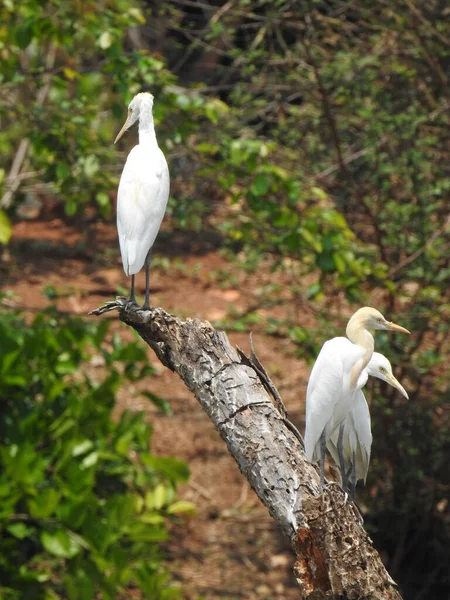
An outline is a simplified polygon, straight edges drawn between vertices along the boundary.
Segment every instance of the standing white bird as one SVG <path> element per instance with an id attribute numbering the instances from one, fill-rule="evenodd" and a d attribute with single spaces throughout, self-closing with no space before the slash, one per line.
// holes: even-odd
<path id="1" fill-rule="evenodd" d="M 374 352 L 369 363 L 362 373 L 358 381 L 352 405 L 346 418 L 341 424 L 339 428 L 334 431 L 327 443 L 327 447 L 335 462 L 340 468 L 343 487 L 346 488 L 348 478 L 350 482 L 352 496 L 355 496 L 356 482 L 361 479 L 365 483 L 367 476 L 370 460 L 372 440 L 370 411 L 367 402 L 361 388 L 366 384 L 369 375 L 383 380 L 398 390 L 408 400 L 408 395 L 404 388 L 394 376 L 392 372 L 392 367 L 388 359 L 382 354 Z M 340 446 L 341 452 L 337 451 Z M 351 342 L 347 340 L 349 346 Z"/>
<path id="2" fill-rule="evenodd" d="M 119 184 L 117 204 L 117 226 L 123 267 L 126 275 L 131 275 L 131 287 L 130 300 L 135 301 L 135 274 L 139 272 L 145 264 L 146 281 L 144 309 L 149 309 L 149 272 L 151 251 L 165 213 L 169 194 L 170 183 L 168 166 L 164 155 L 158 145 L 155 132 L 153 114 L 153 94 L 144 92 L 136 95 L 129 105 L 127 118 L 114 143 L 118 141 L 126 130 L 139 120 L 139 143 L 129 153 Z"/>
<path id="3" fill-rule="evenodd" d="M 374 339 L 369 330 L 386 330 L 410 333 L 407 329 L 390 322 L 377 310 L 369 307 L 365 307 L 358 310 L 350 319 L 346 329 L 347 338 L 339 337 L 325 342 L 313 367 L 307 388 L 306 407 L 305 453 L 310 462 L 320 461 L 321 490 L 323 488 L 326 445 L 332 434 L 340 425 L 350 410 L 359 378 L 372 357 L 374 346 Z"/>

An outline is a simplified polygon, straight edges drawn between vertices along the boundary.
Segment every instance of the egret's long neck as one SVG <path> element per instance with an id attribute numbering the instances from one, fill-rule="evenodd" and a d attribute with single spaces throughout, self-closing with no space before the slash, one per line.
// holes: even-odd
<path id="1" fill-rule="evenodd" d="M 149 102 L 143 102 L 140 107 L 139 124 L 139 144 L 153 145 L 157 145 L 152 109 L 152 104 Z"/>
<path id="2" fill-rule="evenodd" d="M 355 365 L 355 369 L 352 373 L 352 387 L 355 385 L 362 372 L 367 366 L 373 354 L 374 348 L 374 338 L 365 326 L 364 322 L 359 319 L 355 319 L 351 318 L 346 329 L 346 335 L 350 341 L 364 349 L 364 354 L 360 361 Z"/>

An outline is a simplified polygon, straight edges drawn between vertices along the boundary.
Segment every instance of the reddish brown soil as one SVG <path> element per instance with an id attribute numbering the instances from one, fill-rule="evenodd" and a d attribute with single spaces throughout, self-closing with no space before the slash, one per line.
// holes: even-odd
<path id="1" fill-rule="evenodd" d="M 172 455 L 188 461 L 191 471 L 190 482 L 180 489 L 180 497 L 196 502 L 197 509 L 194 515 L 181 520 L 173 526 L 172 536 L 167 548 L 172 575 L 181 584 L 186 599 L 291 599 L 300 597 L 292 573 L 293 556 L 288 545 L 238 469 L 222 441 L 196 401 L 176 376 L 160 365 L 149 351 L 149 358 L 157 369 L 156 375 L 134 387 L 119 392 L 119 410 L 125 407 L 146 410 L 154 427 L 153 447 L 156 453 Z M 48 286 L 55 288 L 59 297 L 57 303 L 60 309 L 83 315 L 112 298 L 129 283 L 122 271 L 114 226 L 99 223 L 83 228 L 70 227 L 57 217 L 20 223 L 15 226 L 13 241 L 0 266 L 2 289 L 14 291 L 13 303 L 32 311 L 45 307 L 49 303 L 42 291 Z M 240 279 L 240 287 L 220 287 L 210 274 L 230 268 L 218 250 L 218 241 L 214 235 L 187 235 L 162 233 L 155 247 L 152 281 L 152 304 L 163 307 L 181 317 L 196 317 L 213 321 L 226 317 L 231 308 L 245 309 L 252 301 L 251 289 L 272 276 L 268 271 Z M 254 342 L 257 353 L 279 389 L 294 423 L 303 431 L 304 396 L 309 367 L 295 357 L 294 349 L 288 341 L 255 333 Z M 140 389 L 149 389 L 170 401 L 175 415 L 168 418 L 138 395 Z M 230 341 L 248 350 L 248 334 L 230 332 Z M 173 261 L 164 268 L 156 266 L 167 256 Z M 117 328 L 126 336 L 130 333 L 117 323 Z M 139 286 L 144 282 L 142 274 L 138 280 Z"/>

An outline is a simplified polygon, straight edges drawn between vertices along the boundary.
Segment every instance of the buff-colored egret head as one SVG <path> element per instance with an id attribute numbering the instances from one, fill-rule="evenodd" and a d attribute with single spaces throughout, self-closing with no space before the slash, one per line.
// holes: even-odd
<path id="1" fill-rule="evenodd" d="M 367 367 L 368 374 L 383 380 L 395 388 L 407 399 L 409 399 L 408 395 L 406 391 L 393 374 L 391 365 L 388 359 L 383 355 L 375 351 Z"/>
<path id="2" fill-rule="evenodd" d="M 358 324 L 369 330 L 384 330 L 393 331 L 410 334 L 410 331 L 394 323 L 389 321 L 376 309 L 369 307 L 364 307 L 356 311 L 348 323 L 348 327 Z"/>
<path id="3" fill-rule="evenodd" d="M 140 117 L 141 113 L 141 109 L 144 107 L 151 112 L 153 106 L 153 102 L 154 98 L 152 94 L 147 92 L 141 92 L 136 95 L 131 101 L 128 107 L 128 113 L 127 118 L 122 128 L 118 134 L 114 142 L 115 144 L 122 136 Z"/>

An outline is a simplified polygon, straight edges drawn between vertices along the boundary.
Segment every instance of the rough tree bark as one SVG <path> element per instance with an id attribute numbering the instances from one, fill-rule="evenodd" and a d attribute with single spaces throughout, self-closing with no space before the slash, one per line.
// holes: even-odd
<path id="1" fill-rule="evenodd" d="M 182 321 L 159 308 L 144 311 L 124 298 L 118 298 L 91 313 L 98 315 L 118 309 L 120 319 L 135 330 L 154 351 L 163 364 L 178 374 L 198 400 L 225 442 L 243 474 L 290 541 L 296 556 L 294 570 L 301 592 L 300 597 L 305 600 L 332 599 L 402 600 L 362 524 L 357 510 L 338 485 L 329 483 L 323 495 L 319 494 L 319 476 L 317 470 L 305 458 L 302 438 L 288 422 L 276 390 L 255 355 L 248 357 L 240 350 L 231 346 L 225 333 L 216 331 L 209 323 L 190 319 Z"/>

